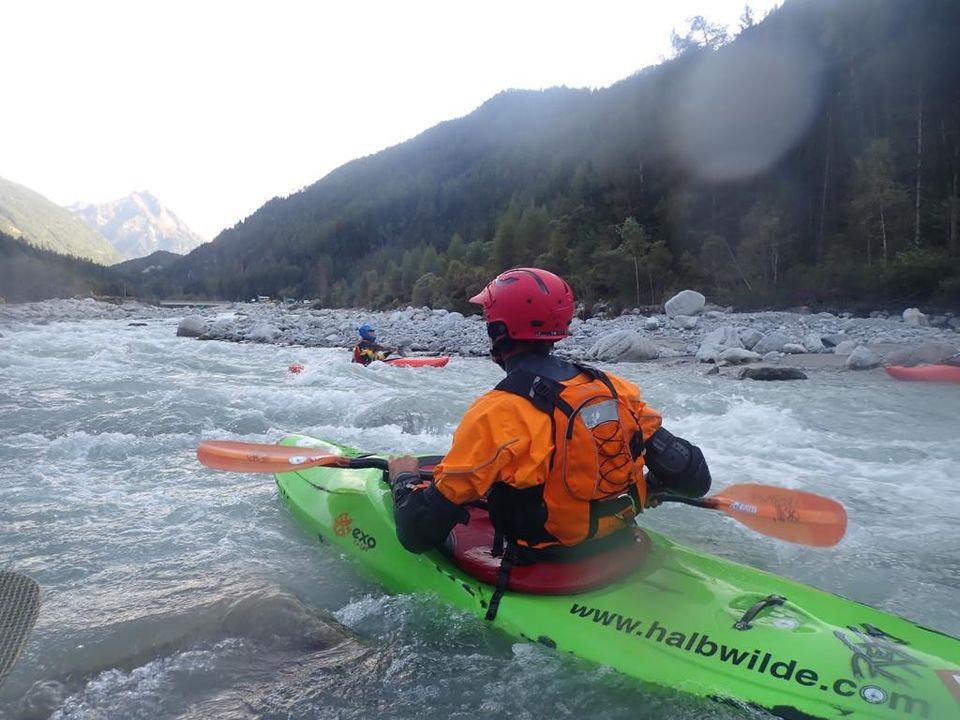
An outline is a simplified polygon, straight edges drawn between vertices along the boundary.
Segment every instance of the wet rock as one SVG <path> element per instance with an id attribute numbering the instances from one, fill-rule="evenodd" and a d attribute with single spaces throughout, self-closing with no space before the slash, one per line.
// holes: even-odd
<path id="1" fill-rule="evenodd" d="M 178 325 L 176 336 L 180 337 L 199 337 L 208 332 L 208 325 L 205 318 L 195 315 L 190 315 L 182 319 Z"/>
<path id="2" fill-rule="evenodd" d="M 769 381 L 790 380 L 807 379 L 807 375 L 797 368 L 787 367 L 760 366 L 758 367 L 746 367 L 741 369 L 738 374 L 738 379 L 749 379 L 761 381 Z"/>
<path id="3" fill-rule="evenodd" d="M 842 340 L 834 349 L 834 353 L 837 355 L 850 355 L 855 350 L 857 346 L 856 342 L 849 340 Z"/>
<path id="4" fill-rule="evenodd" d="M 254 326 L 246 335 L 247 339 L 254 342 L 270 343 L 281 333 L 280 329 L 273 325 L 266 323 L 261 323 Z"/>
<path id="5" fill-rule="evenodd" d="M 18 704 L 16 716 L 17 720 L 47 720 L 59 708 L 63 705 L 66 694 L 64 685 L 56 680 L 42 680 L 33 683 Z"/>

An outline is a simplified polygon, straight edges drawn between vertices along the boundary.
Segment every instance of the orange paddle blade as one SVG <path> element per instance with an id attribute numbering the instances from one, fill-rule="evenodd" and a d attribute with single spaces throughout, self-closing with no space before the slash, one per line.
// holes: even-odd
<path id="1" fill-rule="evenodd" d="M 197 449 L 197 457 L 202 464 L 212 468 L 237 472 L 279 473 L 320 466 L 350 467 L 351 458 L 329 454 L 318 454 L 311 448 L 307 448 L 229 441 L 212 440 L 203 442 Z"/>
<path id="2" fill-rule="evenodd" d="M 747 526 L 759 532 L 788 541 L 807 545 L 825 547 L 836 545 L 846 533 L 847 517 L 844 507 L 837 501 L 807 492 L 754 484 L 740 484 L 726 487 L 721 494 L 707 499 L 713 506 Z"/>

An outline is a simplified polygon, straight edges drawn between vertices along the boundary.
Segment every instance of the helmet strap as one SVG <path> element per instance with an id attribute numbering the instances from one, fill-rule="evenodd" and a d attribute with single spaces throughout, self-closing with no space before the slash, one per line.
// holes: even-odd
<path id="1" fill-rule="evenodd" d="M 507 326 L 502 322 L 499 321 L 487 324 L 487 332 L 491 341 L 490 352 L 491 359 L 506 372 L 508 360 L 518 355 L 530 353 L 547 354 L 551 351 L 553 343 L 545 341 L 518 341 L 510 338 Z"/>

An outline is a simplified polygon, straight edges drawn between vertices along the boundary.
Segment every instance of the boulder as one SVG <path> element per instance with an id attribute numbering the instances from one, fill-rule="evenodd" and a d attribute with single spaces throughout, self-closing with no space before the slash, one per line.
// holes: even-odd
<path id="1" fill-rule="evenodd" d="M 698 319 L 699 318 L 687 315 L 677 315 L 672 318 L 671 323 L 674 327 L 681 329 L 688 330 L 694 329 L 698 324 Z"/>
<path id="2" fill-rule="evenodd" d="M 791 342 L 791 339 L 779 332 L 775 331 L 766 334 L 750 349 L 762 355 L 772 351 L 780 352 L 784 352 L 784 346 Z"/>
<path id="3" fill-rule="evenodd" d="M 267 343 L 273 341 L 276 337 L 280 335 L 280 330 L 274 325 L 267 323 L 257 323 L 247 332 L 246 337 L 249 341 Z"/>
<path id="4" fill-rule="evenodd" d="M 882 359 L 876 352 L 862 345 L 855 348 L 848 357 L 845 364 L 848 369 L 857 370 L 871 369 L 880 366 Z"/>
<path id="5" fill-rule="evenodd" d="M 698 314 L 703 308 L 705 304 L 705 297 L 700 293 L 696 291 L 687 289 L 682 291 L 668 300 L 664 306 L 666 314 L 671 318 L 680 315 L 685 315 L 690 316 Z"/>
<path id="6" fill-rule="evenodd" d="M 732 364 L 742 364 L 748 362 L 760 361 L 761 357 L 758 353 L 742 348 L 729 348 L 722 351 L 719 355 L 717 359 L 722 362 L 726 362 Z"/>
<path id="7" fill-rule="evenodd" d="M 834 354 L 841 355 L 849 355 L 856 349 L 857 345 L 853 340 L 842 340 L 834 348 Z"/>
<path id="8" fill-rule="evenodd" d="M 646 330 L 651 331 L 656 330 L 660 328 L 660 324 L 659 320 L 655 317 L 649 317 L 644 321 L 644 326 Z"/>
<path id="9" fill-rule="evenodd" d="M 724 350 L 732 348 L 743 348 L 740 336 L 736 329 L 731 326 L 724 326 L 707 333 L 697 351 L 695 357 L 699 362 L 715 362 Z"/>
<path id="10" fill-rule="evenodd" d="M 207 321 L 202 317 L 195 315 L 183 317 L 178 326 L 176 334 L 179 337 L 199 337 L 207 333 L 208 325 Z"/>
<path id="11" fill-rule="evenodd" d="M 903 311 L 902 317 L 904 322 L 908 324 L 920 326 L 928 326 L 929 322 L 927 316 L 921 312 L 918 308 L 908 308 Z"/>
<path id="12" fill-rule="evenodd" d="M 763 337 L 763 333 L 755 329 L 751 328 L 752 329 L 741 330 L 739 333 L 740 340 L 744 348 L 749 349 L 753 349 L 756 345 Z"/>
<path id="13" fill-rule="evenodd" d="M 822 353 L 826 351 L 826 346 L 818 333 L 809 333 L 804 336 L 802 343 L 806 352 L 813 353 Z"/>
<path id="14" fill-rule="evenodd" d="M 590 349 L 586 355 L 587 359 L 613 363 L 620 362 L 637 362 L 654 359 L 660 355 L 657 347 L 648 339 L 638 333 L 631 331 L 620 331 L 601 337 Z"/>

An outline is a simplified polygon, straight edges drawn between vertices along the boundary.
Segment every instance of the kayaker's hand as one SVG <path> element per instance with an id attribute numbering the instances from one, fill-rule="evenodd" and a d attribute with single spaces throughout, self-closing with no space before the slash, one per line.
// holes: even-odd
<path id="1" fill-rule="evenodd" d="M 647 492 L 647 499 L 645 504 L 645 508 L 655 508 L 661 505 L 662 502 L 657 495 L 664 492 L 664 486 L 649 470 L 646 476 Z"/>
<path id="2" fill-rule="evenodd" d="M 413 456 L 406 455 L 390 458 L 388 462 L 389 477 L 392 485 L 396 478 L 402 474 L 411 474 L 416 475 L 419 479 L 419 461 Z"/>

